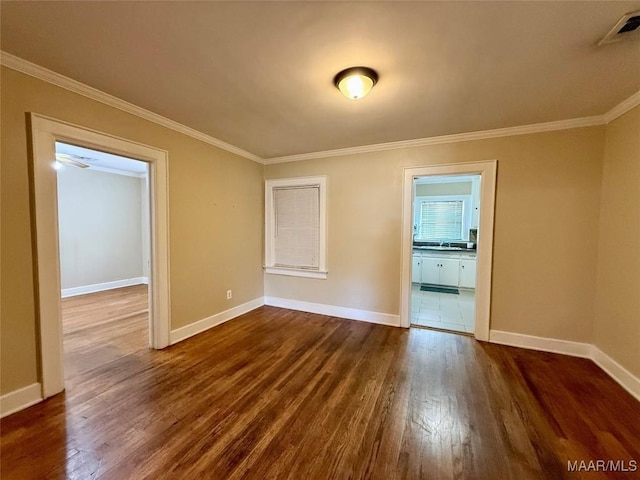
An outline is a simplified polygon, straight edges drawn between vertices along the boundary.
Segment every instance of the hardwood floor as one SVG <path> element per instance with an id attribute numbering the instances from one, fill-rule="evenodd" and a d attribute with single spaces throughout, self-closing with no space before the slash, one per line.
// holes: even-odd
<path id="1" fill-rule="evenodd" d="M 67 388 L 73 390 L 77 381 L 81 382 L 88 372 L 97 367 L 105 366 L 109 363 L 120 359 L 124 356 L 132 354 L 148 346 L 149 317 L 148 302 L 148 285 L 137 285 L 92 294 L 66 298 L 62 300 L 63 323 L 63 338 L 65 358 L 65 377 Z"/>
<path id="2" fill-rule="evenodd" d="M 167 349 L 157 352 L 147 349 L 145 297 L 131 287 L 128 302 L 88 309 L 65 301 L 65 315 L 73 311 L 77 318 L 65 333 L 68 378 L 67 392 L 0 421 L 2 479 L 50 479 L 54 478 L 101 479 L 285 479 L 373 478 L 378 479 L 518 479 L 639 478 L 639 473 L 618 474 L 567 472 L 567 460 L 640 460 L 640 404 L 589 360 L 480 343 L 468 337 L 420 329 L 404 330 L 265 306 Z"/>

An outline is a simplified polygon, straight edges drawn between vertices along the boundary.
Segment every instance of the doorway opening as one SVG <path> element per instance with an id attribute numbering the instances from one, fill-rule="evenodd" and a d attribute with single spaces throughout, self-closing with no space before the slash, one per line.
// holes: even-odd
<path id="1" fill-rule="evenodd" d="M 58 179 L 56 167 L 74 162 L 87 163 L 69 156 L 57 158 L 56 143 L 80 147 L 140 161 L 146 164 L 147 177 L 149 241 L 148 328 L 149 347 L 160 349 L 170 345 L 170 316 L 168 218 L 168 155 L 166 151 L 33 113 L 28 116 L 31 132 L 31 160 L 32 208 L 35 221 L 34 235 L 35 259 L 36 303 L 38 323 L 39 371 L 43 398 L 51 397 L 65 389 L 61 286 L 58 197 Z"/>
<path id="2" fill-rule="evenodd" d="M 400 326 L 405 327 L 418 326 L 473 334 L 476 339 L 485 341 L 489 339 L 494 214 L 497 161 L 490 161 L 405 168 L 403 187 L 401 296 Z"/>
<path id="3" fill-rule="evenodd" d="M 147 347 L 150 343 L 149 285 L 150 271 L 150 232 L 148 166 L 146 162 L 57 141 L 55 145 L 56 162 L 59 250 L 65 383 L 67 387 L 73 386 L 97 368 Z"/>
<path id="4" fill-rule="evenodd" d="M 477 175 L 415 176 L 413 190 L 413 225 L 411 283 L 411 326 L 430 328 L 472 335 L 475 329 L 475 303 L 477 242 L 479 221 L 481 176 Z"/>

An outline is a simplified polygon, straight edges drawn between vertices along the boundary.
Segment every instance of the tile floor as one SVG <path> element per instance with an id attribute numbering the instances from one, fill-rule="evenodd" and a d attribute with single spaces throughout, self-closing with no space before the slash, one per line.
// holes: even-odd
<path id="1" fill-rule="evenodd" d="M 460 290 L 460 295 L 421 291 L 420 286 L 413 284 L 412 288 L 411 309 L 411 324 L 466 333 L 473 333 L 474 329 L 475 301 L 475 290 Z"/>

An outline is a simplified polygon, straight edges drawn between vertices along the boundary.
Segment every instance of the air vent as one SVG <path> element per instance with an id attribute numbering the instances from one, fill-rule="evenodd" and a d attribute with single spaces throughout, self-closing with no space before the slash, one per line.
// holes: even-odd
<path id="1" fill-rule="evenodd" d="M 621 18 L 616 24 L 598 44 L 598 46 L 623 40 L 640 39 L 640 11 L 637 11 L 628 13 Z"/>

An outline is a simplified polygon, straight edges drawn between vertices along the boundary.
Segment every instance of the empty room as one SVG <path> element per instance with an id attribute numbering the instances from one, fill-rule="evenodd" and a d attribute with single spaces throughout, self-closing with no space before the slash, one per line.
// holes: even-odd
<path id="1" fill-rule="evenodd" d="M 149 228 L 147 175 L 147 165 L 142 162 L 56 141 L 56 157 L 58 232 L 60 259 L 60 279 L 65 385 L 70 392 L 76 378 L 82 382 L 88 372 L 100 367 L 109 368 L 109 363 L 148 344 L 149 330 L 148 288 L 149 280 Z"/>
<path id="2" fill-rule="evenodd" d="M 636 479 L 640 474 L 640 24 L 640 1 L 304 2 L 1 1 L 0 74 L 0 477 L 10 479 L 302 479 Z"/>

